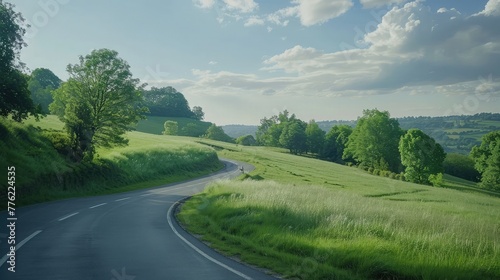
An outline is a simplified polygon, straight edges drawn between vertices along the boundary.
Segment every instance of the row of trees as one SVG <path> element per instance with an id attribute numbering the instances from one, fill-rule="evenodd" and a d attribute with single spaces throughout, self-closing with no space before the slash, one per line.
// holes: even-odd
<path id="1" fill-rule="evenodd" d="M 178 92 L 175 88 L 169 86 L 161 88 L 152 87 L 150 90 L 146 90 L 143 92 L 144 104 L 149 110 L 149 115 L 167 117 L 179 117 L 192 118 L 198 120 L 204 120 L 204 112 L 200 106 L 195 106 L 191 109 L 189 106 L 188 102 L 182 93 Z"/>
<path id="2" fill-rule="evenodd" d="M 275 116 L 262 119 L 256 135 L 258 144 L 266 146 L 273 146 L 287 148 L 292 154 L 313 153 L 320 158 L 340 163 L 350 162 L 370 168 L 398 173 L 404 170 L 406 179 L 413 182 L 428 184 L 430 175 L 442 172 L 442 165 L 445 155 L 443 148 L 430 137 L 418 129 L 411 129 L 405 132 L 401 129 L 397 120 L 390 117 L 389 112 L 383 112 L 376 110 L 365 110 L 362 117 L 358 119 L 357 124 L 354 129 L 346 125 L 336 125 L 327 133 L 320 129 L 317 123 L 313 120 L 307 123 L 286 111 L 282 112 Z"/>
<path id="3" fill-rule="evenodd" d="M 434 183 L 439 184 L 443 170 L 443 165 L 446 155 L 441 145 L 437 143 L 434 139 L 419 129 L 402 130 L 397 119 L 391 118 L 389 112 L 374 110 L 363 110 L 363 116 L 358 119 L 355 128 L 345 125 L 337 125 L 332 127 L 328 133 L 322 131 L 314 120 L 307 123 L 299 119 L 295 115 L 285 111 L 269 118 L 263 118 L 256 134 L 258 145 L 288 148 L 294 154 L 311 153 L 322 159 L 340 163 L 356 164 L 366 169 L 372 169 L 397 173 L 403 172 L 406 179 L 412 182 L 424 184 Z M 482 187 L 500 190 L 500 131 L 495 131 L 484 135 L 481 145 L 473 147 L 469 157 L 450 157 L 446 165 L 448 170 L 454 172 L 466 172 L 469 179 L 473 180 L 480 174 Z M 470 170 L 471 162 L 473 162 L 477 171 Z"/>

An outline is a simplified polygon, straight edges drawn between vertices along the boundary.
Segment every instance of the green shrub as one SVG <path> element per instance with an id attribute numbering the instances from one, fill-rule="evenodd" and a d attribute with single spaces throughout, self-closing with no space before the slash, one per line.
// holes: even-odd
<path id="1" fill-rule="evenodd" d="M 443 174 L 441 173 L 437 173 L 439 174 L 431 174 L 429 177 L 429 182 L 435 187 L 443 187 L 444 183 L 443 182 Z"/>

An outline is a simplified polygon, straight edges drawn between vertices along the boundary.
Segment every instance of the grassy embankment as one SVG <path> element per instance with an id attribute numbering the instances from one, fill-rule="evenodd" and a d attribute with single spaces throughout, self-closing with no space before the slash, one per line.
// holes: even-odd
<path id="1" fill-rule="evenodd" d="M 55 116 L 49 116 L 38 122 L 29 119 L 25 124 L 20 124 L 9 121 L 0 120 L 0 165 L 3 170 L 7 170 L 7 166 L 16 166 L 16 202 L 20 205 L 71 197 L 113 193 L 160 185 L 184 180 L 213 172 L 221 167 L 216 154 L 213 150 L 205 146 L 195 143 L 189 138 L 173 137 L 134 132 L 128 133 L 129 145 L 125 147 L 120 147 L 107 150 L 98 150 L 99 156 L 92 164 L 78 164 L 72 163 L 56 152 L 52 144 L 46 137 L 48 130 L 55 131 L 62 130 L 63 125 Z M 7 171 L 0 173 L 0 182 L 7 182 Z M 5 196 L 7 188 L 1 188 L 0 197 Z"/>
<path id="2" fill-rule="evenodd" d="M 214 184 L 185 203 L 178 217 L 193 233 L 199 234 L 215 248 L 253 264 L 270 269 L 289 278 L 310 279 L 500 279 L 500 198 L 487 194 L 476 188 L 474 184 L 446 175 L 445 184 L 450 188 L 437 188 L 409 183 L 371 175 L 357 169 L 308 158 L 293 156 L 276 149 L 246 147 L 210 142 L 210 144 L 227 148 L 219 151 L 220 156 L 247 161 L 256 166 L 256 170 L 245 177 L 254 180 L 238 181 L 222 181 Z"/>

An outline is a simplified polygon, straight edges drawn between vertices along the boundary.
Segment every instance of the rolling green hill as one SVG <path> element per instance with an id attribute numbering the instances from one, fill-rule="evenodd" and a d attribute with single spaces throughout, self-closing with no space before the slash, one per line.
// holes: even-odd
<path id="1" fill-rule="evenodd" d="M 8 166 L 14 166 L 16 170 L 16 194 L 18 206 L 34 203 L 70 197 L 93 195 L 118 192 L 159 185 L 191 178 L 217 170 L 221 165 L 213 149 L 194 143 L 193 138 L 157 135 L 135 131 L 125 134 L 129 141 L 129 146 L 106 149 L 97 149 L 98 157 L 91 163 L 74 163 L 67 157 L 56 152 L 55 145 L 65 138 L 65 134 L 62 130 L 64 125 L 54 116 L 48 116 L 37 122 L 31 118 L 22 124 L 0 118 L 0 167 L 6 171 Z M 0 176 L 1 182 L 7 182 L 7 172 L 2 172 Z M 7 188 L 1 188 L 0 193 L 0 200 L 5 197 Z"/>
<path id="2" fill-rule="evenodd" d="M 497 194 L 478 189 L 474 183 L 449 176 L 445 177 L 445 189 L 426 186 L 370 175 L 356 168 L 318 160 L 291 155 L 278 148 L 246 147 L 204 140 L 207 145 L 219 147 L 219 156 L 250 162 L 256 166 L 256 170 L 243 176 L 244 182 L 222 181 L 213 184 L 202 193 L 193 197 L 182 208 L 179 218 L 189 229 L 220 250 L 248 262 L 267 268 L 292 279 L 500 279 L 500 199 Z"/>

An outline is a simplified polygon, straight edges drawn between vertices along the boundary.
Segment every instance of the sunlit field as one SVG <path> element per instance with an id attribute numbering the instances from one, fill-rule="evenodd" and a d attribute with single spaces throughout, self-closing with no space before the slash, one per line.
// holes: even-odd
<path id="1" fill-rule="evenodd" d="M 219 151 L 219 155 L 249 161 L 258 168 L 244 177 L 245 181 L 222 181 L 214 184 L 201 194 L 188 201 L 182 208 L 179 218 L 192 231 L 219 249 L 244 260 L 273 270 L 287 277 L 305 279 L 498 279 L 500 275 L 500 199 L 476 189 L 474 182 L 464 185 L 456 179 L 447 175 L 444 185 L 455 188 L 438 188 L 414 184 L 371 175 L 355 168 L 317 160 L 289 155 L 278 149 L 253 148 L 210 142 L 225 149 Z"/>

